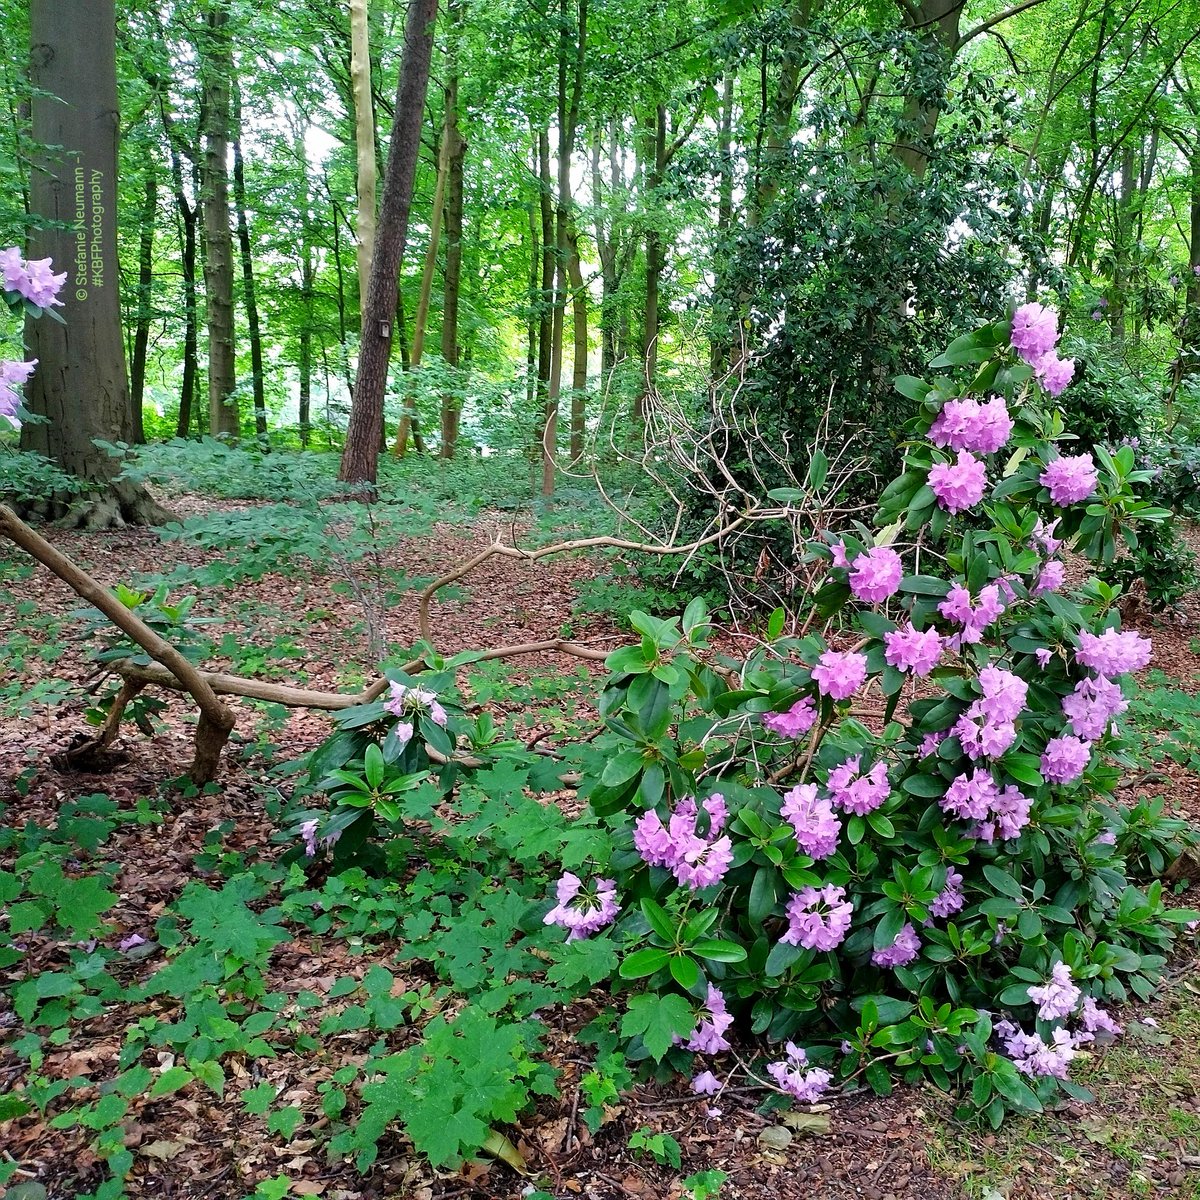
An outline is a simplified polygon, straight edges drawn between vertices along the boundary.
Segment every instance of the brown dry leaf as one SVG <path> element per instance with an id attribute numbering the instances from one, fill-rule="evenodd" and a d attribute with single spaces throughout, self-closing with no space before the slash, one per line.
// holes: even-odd
<path id="1" fill-rule="evenodd" d="M 291 1183 L 291 1193 L 298 1195 L 319 1195 L 323 1194 L 326 1188 L 326 1184 L 319 1181 L 302 1180 Z"/>
<path id="2" fill-rule="evenodd" d="M 789 1147 L 793 1139 L 792 1133 L 785 1127 L 780 1125 L 766 1127 L 758 1136 L 759 1145 L 769 1149 L 780 1151 L 785 1150 Z"/>
<path id="3" fill-rule="evenodd" d="M 165 1162 L 173 1159 L 183 1151 L 190 1144 L 190 1140 L 169 1141 L 160 1139 L 141 1146 L 139 1152 L 143 1155 L 155 1158 Z"/>
<path id="4" fill-rule="evenodd" d="M 785 1112 L 780 1118 L 784 1125 L 799 1134 L 811 1136 L 824 1136 L 831 1133 L 831 1119 L 828 1112 L 814 1112 Z"/>

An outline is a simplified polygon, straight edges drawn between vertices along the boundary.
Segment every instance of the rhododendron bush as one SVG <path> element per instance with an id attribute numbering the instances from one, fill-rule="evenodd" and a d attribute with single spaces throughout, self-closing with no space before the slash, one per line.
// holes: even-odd
<path id="1" fill-rule="evenodd" d="M 917 403 L 902 475 L 883 492 L 874 528 L 814 529 L 807 560 L 828 563 L 823 587 L 771 616 L 766 642 L 744 662 L 709 652 L 705 608 L 694 601 L 680 622 L 634 614 L 641 643 L 612 653 L 601 708 L 607 730 L 590 748 L 583 792 L 613 833 L 612 855 L 565 876 L 546 922 L 618 943 L 631 1055 L 670 1060 L 707 1092 L 733 1076 L 732 1040 L 761 1035 L 769 1047 L 753 1077 L 801 1101 L 861 1080 L 886 1091 L 894 1074 L 958 1088 L 995 1123 L 1009 1106 L 1035 1110 L 1056 1086 L 1080 1095 L 1067 1073 L 1081 1047 L 1120 1032 L 1107 1006 L 1152 994 L 1178 925 L 1196 914 L 1166 909 L 1158 881 L 1141 888 L 1130 876 L 1146 830 L 1115 799 L 1125 760 L 1119 731 L 1130 675 L 1150 661 L 1150 641 L 1119 626 L 1116 589 L 1092 580 L 1068 595 L 1062 554 L 1070 547 L 1100 563 L 1136 540 L 1137 522 L 1169 517 L 1139 500 L 1133 451 L 1076 453 L 1051 399 L 1067 387 L 1074 365 L 1057 357 L 1058 323 L 1051 309 L 1025 304 L 1014 316 L 958 340 L 931 365 L 951 370 L 930 381 L 902 377 L 897 389 Z M 814 453 L 807 495 L 778 493 L 817 512 L 824 459 Z M 1182 836 L 1179 823 L 1161 822 L 1152 833 L 1164 843 Z"/>

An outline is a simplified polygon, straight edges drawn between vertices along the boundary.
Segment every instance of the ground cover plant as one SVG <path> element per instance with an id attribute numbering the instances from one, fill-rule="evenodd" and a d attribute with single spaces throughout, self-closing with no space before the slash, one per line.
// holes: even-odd
<path id="1" fill-rule="evenodd" d="M 1102 1005 L 1151 996 L 1178 928 L 1196 914 L 1165 905 L 1158 875 L 1188 847 L 1190 829 L 1151 803 L 1126 807 L 1116 800 L 1124 749 L 1111 724 L 1130 705 L 1119 681 L 1150 658 L 1146 638 L 1117 628 L 1117 590 L 1096 582 L 1066 598 L 1058 552 L 1067 540 L 1103 561 L 1159 513 L 1136 496 L 1133 455 L 1067 456 L 1048 447 L 1064 430 L 1029 384 L 1035 372 L 1052 392 L 1065 369 L 1053 354 L 1052 316 L 1036 306 L 955 343 L 935 367 L 970 367 L 971 382 L 901 380 L 921 401 L 903 475 L 883 497 L 876 530 L 827 531 L 806 549 L 828 579 L 815 595 L 772 615 L 749 660 L 707 649 L 713 630 L 702 601 L 672 619 L 631 614 L 640 642 L 603 654 L 598 735 L 542 755 L 459 689 L 459 671 L 484 661 L 478 650 L 443 659 L 428 645 L 368 701 L 341 709 L 333 736 L 291 767 L 299 782 L 264 803 L 282 855 L 252 841 L 227 851 L 228 820 L 207 831 L 195 865 L 210 877 L 184 880 L 153 920 L 117 939 L 118 866 L 99 853 L 122 827 L 163 824 L 162 807 L 143 799 L 130 811 L 99 792 L 60 810 L 55 826 L 5 830 L 3 969 L 11 972 L 18 1070 L 3 1113 L 85 1138 L 89 1195 L 121 1196 L 135 1171 L 127 1117 L 187 1088 L 264 1120 L 267 1134 L 369 1172 L 400 1134 L 436 1167 L 459 1169 L 481 1151 L 526 1173 L 527 1153 L 509 1134 L 558 1091 L 566 1068 L 544 1013 L 592 1008 L 588 1023 L 567 1019 L 558 1031 L 595 1050 L 579 1086 L 583 1122 L 594 1136 L 634 1081 L 688 1072 L 697 1095 L 751 1088 L 766 1107 L 928 1079 L 953 1095 L 958 1117 L 999 1125 L 1006 1110 L 1039 1111 L 1056 1096 L 1086 1097 L 1068 1069 L 1083 1047 L 1120 1031 Z M 366 958 L 383 941 L 390 955 L 313 987 L 277 986 L 279 961 L 300 938 L 339 940 Z M 189 642 L 189 610 L 160 591 L 116 596 L 198 661 L 209 647 Z M 116 1072 L 60 1073 L 54 1050 L 101 1026 L 116 1055 Z M 254 1076 L 275 1058 L 317 1068 L 307 1104 Z M 684 1162 L 677 1139 L 642 1126 L 628 1134 L 628 1152 L 673 1170 Z M 680 1185 L 692 1194 L 716 1194 L 722 1171 L 695 1171 Z M 954 520 L 983 501 L 991 467 L 990 529 Z M 870 677 L 879 680 L 876 719 L 850 706 Z M 295 1182 L 287 1174 L 259 1177 L 253 1194 L 285 1195 Z M 566 785 L 588 803 L 583 813 L 548 801 Z M 805 483 L 819 497 L 825 466 L 815 453 Z M 935 565 L 908 573 L 896 546 Z M 771 499 L 800 509 L 810 497 L 783 493 Z"/>

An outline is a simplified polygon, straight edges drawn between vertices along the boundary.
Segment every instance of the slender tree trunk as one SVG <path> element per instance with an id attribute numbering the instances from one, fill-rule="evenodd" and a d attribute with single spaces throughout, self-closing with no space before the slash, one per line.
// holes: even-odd
<path id="1" fill-rule="evenodd" d="M 209 348 L 208 361 L 210 430 L 213 436 L 239 437 L 240 419 L 237 402 L 234 321 L 233 254 L 230 222 L 228 161 L 231 121 L 232 51 L 227 0 L 216 0 L 207 7 L 199 40 L 199 54 L 205 119 L 202 182 L 202 201 L 205 241 L 205 283 Z"/>
<path id="2" fill-rule="evenodd" d="M 455 64 L 457 56 L 452 48 L 452 71 L 446 91 L 444 137 L 448 167 L 444 220 L 446 239 L 441 340 L 442 358 L 447 367 L 457 368 L 459 364 L 458 321 L 462 258 L 464 160 L 467 144 L 460 134 L 458 123 L 458 76 Z M 456 395 L 444 394 L 441 403 L 441 439 L 439 454 L 442 459 L 454 458 L 458 438 L 460 402 Z M 455 1 L 451 6 L 452 39 L 456 37 L 461 20 L 461 5 Z"/>
<path id="3" fill-rule="evenodd" d="M 302 311 L 302 323 L 299 333 L 299 437 L 301 446 L 307 448 L 310 439 L 311 423 L 312 343 L 314 271 L 313 250 L 306 219 L 303 226 L 301 303 Z"/>
<path id="4" fill-rule="evenodd" d="M 153 248 L 157 211 L 158 186 L 153 153 L 147 152 L 144 161 L 145 178 L 143 205 L 139 232 L 138 291 L 134 334 L 131 359 L 131 401 L 134 444 L 144 444 L 146 440 L 143 417 L 145 374 L 153 296 Z"/>
<path id="5" fill-rule="evenodd" d="M 588 322 L 587 291 L 584 282 L 579 255 L 579 233 L 572 225 L 568 230 L 568 274 L 572 295 L 573 335 L 573 369 L 569 452 L 571 466 L 577 465 L 583 456 L 586 415 L 587 391 Z"/>
<path id="6" fill-rule="evenodd" d="M 540 226 L 536 207 L 532 202 L 528 208 L 528 237 L 529 259 L 527 339 L 526 372 L 526 400 L 531 409 L 537 395 L 538 361 L 540 246 Z M 534 174 L 536 177 L 536 146 L 534 156 Z"/>
<path id="7" fill-rule="evenodd" d="M 1173 428 L 1176 418 L 1175 408 L 1178 392 L 1183 380 L 1200 372 L 1200 136 L 1195 136 L 1190 148 L 1190 169 L 1189 256 L 1187 277 L 1184 281 L 1184 308 L 1179 327 L 1179 349 L 1171 368 L 1165 415 L 1168 429 Z"/>
<path id="8" fill-rule="evenodd" d="M 636 397 L 633 415 L 635 421 L 644 420 L 645 398 L 655 390 L 657 377 L 658 343 L 660 328 L 660 283 L 666 260 L 666 252 L 663 234 L 657 223 L 658 197 L 666 164 L 666 106 L 657 105 L 648 129 L 647 160 L 648 164 L 647 203 L 652 213 L 656 214 L 647 230 L 645 242 L 646 262 L 646 283 L 643 322 L 645 352 L 643 386 Z"/>
<path id="9" fill-rule="evenodd" d="M 726 73 L 722 85 L 722 97 L 718 130 L 718 206 L 716 228 L 719 243 L 726 238 L 732 224 L 733 202 L 733 161 L 732 146 L 733 88 L 734 78 L 732 73 Z M 713 315 L 713 326 L 710 336 L 710 371 L 714 380 L 721 375 L 730 359 L 730 333 L 728 327 L 731 323 L 732 313 L 717 310 Z M 719 280 L 715 290 L 718 296 L 723 296 L 723 289 Z M 722 248 L 717 262 L 723 260 L 725 252 Z"/>
<path id="10" fill-rule="evenodd" d="M 265 400 L 265 379 L 260 322 L 255 283 L 241 141 L 241 111 L 240 90 L 235 83 L 233 90 L 234 103 L 233 146 L 234 190 L 237 213 L 237 227 L 251 357 L 253 407 L 256 435 L 264 439 L 268 433 Z"/>
<path id="11" fill-rule="evenodd" d="M 36 217 L 29 248 L 30 259 L 52 258 L 55 270 L 68 272 L 61 294 L 65 324 L 49 319 L 27 321 L 26 338 L 38 366 L 27 389 L 27 406 L 47 422 L 23 425 L 21 447 L 38 451 L 91 486 L 87 494 L 71 508 L 72 521 L 93 527 L 159 521 L 168 515 L 139 487 L 115 480 L 123 465 L 93 444 L 95 439 L 131 442 L 134 432 L 122 335 L 117 256 L 117 140 L 119 125 L 115 55 L 116 16 L 113 0 L 32 0 L 29 6 L 32 86 L 32 142 L 38 150 L 31 181 L 31 210 Z"/>
<path id="12" fill-rule="evenodd" d="M 362 331 L 365 341 L 366 299 L 376 230 L 377 184 L 377 153 L 370 56 L 368 0 L 349 0 L 351 56 L 351 75 L 356 145 L 357 238 L 357 265 Z"/>
<path id="13" fill-rule="evenodd" d="M 404 249 L 428 82 L 437 0 L 410 0 L 383 196 L 367 295 L 366 318 L 348 432 L 339 475 L 346 482 L 375 484 L 379 441 L 398 290 L 398 275 Z"/>
<path id="14" fill-rule="evenodd" d="M 438 168 L 430 224 L 430 237 L 425 256 L 414 324 L 410 356 L 410 367 L 413 374 L 419 369 L 422 359 L 432 293 L 432 286 L 437 263 L 448 169 L 447 155 L 448 145 L 444 136 L 438 157 Z M 401 458 L 405 456 L 410 435 L 418 452 L 424 452 L 416 410 L 416 402 L 412 391 L 415 381 L 407 381 L 403 408 L 392 453 Z"/>
<path id="15" fill-rule="evenodd" d="M 553 290 L 555 266 L 554 250 L 553 183 L 550 166 L 548 129 L 540 129 L 538 133 L 538 168 L 541 235 L 541 272 L 539 296 L 537 395 L 537 413 L 536 443 L 539 463 L 544 456 L 543 443 L 545 438 L 552 353 L 553 325 Z"/>

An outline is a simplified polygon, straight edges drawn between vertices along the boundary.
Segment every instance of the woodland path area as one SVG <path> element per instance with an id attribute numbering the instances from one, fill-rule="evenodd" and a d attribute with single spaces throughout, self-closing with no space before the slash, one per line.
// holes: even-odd
<path id="1" fill-rule="evenodd" d="M 561 1069 L 560 1092 L 508 1131 L 542 1187 L 557 1197 L 651 1200 L 681 1196 L 680 1178 L 707 1169 L 728 1175 L 719 1196 L 755 1200 L 904 1200 L 1200 1197 L 1200 962 L 1185 938 L 1165 987 L 1118 1043 L 1089 1059 L 1079 1077 L 1098 1098 L 988 1135 L 952 1123 L 948 1098 L 934 1091 L 901 1089 L 886 1099 L 858 1092 L 794 1117 L 759 1116 L 756 1095 L 692 1096 L 683 1083 L 636 1086 L 593 1136 L 581 1121 L 577 1081 L 587 1062 L 559 1012 L 546 1012 L 551 1060 Z M 63 771 L 53 758 L 85 725 L 78 689 L 64 703 L 47 703 L 93 672 L 69 591 L 10 547 L 0 547 L 0 812 L 4 828 L 54 827 L 65 804 L 101 796 L 144 819 L 118 823 L 96 859 L 119 863 L 113 946 L 135 935 L 147 940 L 127 955 L 130 979 L 163 962 L 153 924 L 191 878 L 218 881 L 221 864 L 272 857 L 283 850 L 271 818 L 290 782 L 271 774 L 273 765 L 302 756 L 329 732 L 326 715 L 237 702 L 238 728 L 218 782 L 199 793 L 169 796 L 165 784 L 184 770 L 190 754 L 189 703 L 173 696 L 152 739 L 128 725 L 103 773 Z M 124 1124 L 134 1163 L 124 1194 L 166 1200 L 237 1200 L 282 1171 L 295 1180 L 291 1193 L 337 1200 L 520 1196 L 533 1184 L 498 1161 L 435 1174 L 400 1136 L 383 1138 L 378 1161 L 368 1176 L 323 1155 L 318 1085 L 342 1061 L 365 1055 L 373 1034 L 352 1031 L 321 1037 L 318 1010 L 297 1013 L 294 1028 L 317 1039 L 315 1053 L 227 1059 L 225 1100 L 197 1084 L 158 1099 L 137 1098 Z M 273 575 L 205 593 L 198 614 L 223 618 L 215 629 L 229 668 L 321 687 L 352 689 L 369 676 L 359 613 L 338 574 Z M 571 614 L 578 585 L 606 567 L 572 557 L 527 564 L 493 559 L 434 605 L 434 630 L 440 651 L 553 636 L 570 623 L 572 637 L 612 648 L 622 635 L 610 620 Z M 1169 809 L 1200 822 L 1200 597 L 1192 596 L 1178 617 L 1161 622 L 1141 613 L 1135 623 L 1155 640 L 1155 656 L 1131 715 L 1151 742 L 1169 732 L 1178 751 L 1130 794 L 1164 795 Z M 35 1113 L 0 1124 L 0 1158 L 21 1163 L 7 1194 L 63 1200 L 96 1187 L 100 1176 L 88 1129 L 55 1129 Z M 598 666 L 537 654 L 490 673 L 492 711 L 510 717 L 525 736 L 558 734 L 569 713 L 586 713 Z M 388 939 L 362 943 L 300 932 L 271 959 L 271 991 L 326 993 L 336 980 L 392 958 Z M 153 530 L 127 530 L 85 537 L 53 530 L 48 536 L 108 584 L 159 571 L 184 555 L 198 564 L 204 553 L 161 542 Z M 58 1045 L 47 1042 L 42 1073 L 50 1079 L 111 1075 L 127 1027 L 164 1005 L 161 999 L 78 1023 Z M 482 520 L 476 529 L 438 528 L 438 536 L 401 541 L 387 564 L 426 578 L 463 560 L 491 535 Z M 237 1094 L 266 1080 L 311 1119 L 292 1141 L 243 1110 Z M 7 991 L 0 998 L 0 1096 L 26 1070 L 13 1045 L 19 1024 Z M 630 1151 L 629 1137 L 642 1127 L 674 1137 L 682 1151 L 682 1171 Z M 389 602 L 385 624 L 393 646 L 413 640 L 416 591 Z M 531 701 L 531 677 L 563 676 L 552 703 Z M 171 502 L 183 514 L 208 511 L 221 502 L 186 496 Z M 49 969 L 34 959 L 0 974 L 6 989 L 23 969 Z M 0 868 L 12 867 L 12 848 L 0 850 Z M 16 702 L 35 687 L 41 702 Z"/>

